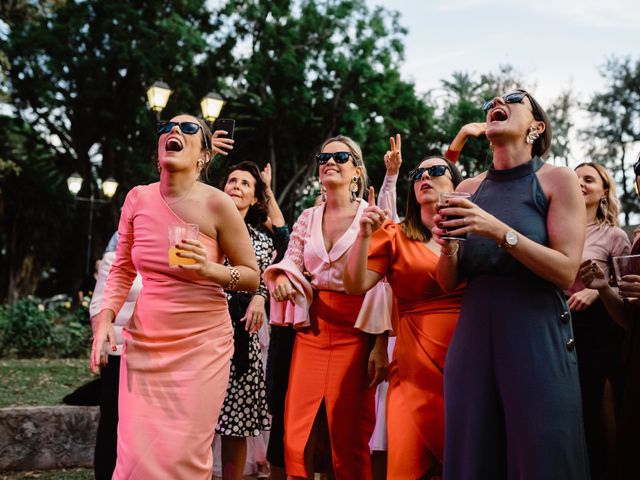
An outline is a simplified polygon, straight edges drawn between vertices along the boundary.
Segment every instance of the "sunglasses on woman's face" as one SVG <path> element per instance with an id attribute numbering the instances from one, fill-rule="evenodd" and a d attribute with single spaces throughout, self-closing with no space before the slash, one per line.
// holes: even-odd
<path id="1" fill-rule="evenodd" d="M 431 177 L 436 177 L 443 176 L 448 169 L 449 171 L 449 167 L 445 165 L 434 165 L 429 167 L 419 167 L 414 169 L 409 172 L 409 179 L 415 182 L 421 179 L 425 172 Z"/>
<path id="2" fill-rule="evenodd" d="M 157 123 L 157 135 L 159 136 L 163 134 L 169 133 L 175 126 L 179 127 L 182 133 L 189 135 L 193 135 L 197 133 L 202 127 L 201 125 L 195 122 L 186 121 L 184 122 L 165 121 Z M 209 144 L 206 135 L 203 129 L 203 136 L 207 149 Z"/>
<path id="3" fill-rule="evenodd" d="M 318 165 L 325 165 L 332 157 L 336 163 L 340 164 L 344 164 L 348 161 L 352 154 L 349 152 L 336 152 L 332 153 L 320 153 L 316 155 L 316 161 Z"/>
<path id="4" fill-rule="evenodd" d="M 638 160 L 633 166 L 634 172 L 636 176 L 640 176 L 640 160 Z"/>
<path id="5" fill-rule="evenodd" d="M 523 99 L 528 95 L 526 92 L 516 92 L 505 95 L 501 97 L 506 103 L 523 103 Z M 495 104 L 494 99 L 488 100 L 490 101 L 485 102 L 482 108 L 485 113 L 490 109 L 494 108 Z"/>

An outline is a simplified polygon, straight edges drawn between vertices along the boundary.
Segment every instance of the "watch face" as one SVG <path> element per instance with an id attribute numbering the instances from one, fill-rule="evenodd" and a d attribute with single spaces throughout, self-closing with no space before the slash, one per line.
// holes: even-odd
<path id="1" fill-rule="evenodd" d="M 515 231 L 508 231 L 505 235 L 505 242 L 510 246 L 515 246 L 518 242 L 518 237 Z"/>

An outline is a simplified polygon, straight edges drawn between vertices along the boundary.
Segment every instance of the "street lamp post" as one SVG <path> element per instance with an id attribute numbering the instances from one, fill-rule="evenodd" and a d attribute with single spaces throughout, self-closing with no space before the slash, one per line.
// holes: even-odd
<path id="1" fill-rule="evenodd" d="M 75 200 L 82 202 L 87 202 L 89 205 L 89 216 L 86 253 L 85 266 L 85 273 L 88 277 L 91 273 L 90 265 L 91 253 L 94 209 L 94 204 L 104 204 L 108 203 L 115 193 L 119 184 L 112 176 L 101 182 L 102 192 L 106 198 L 96 198 L 94 191 L 94 180 L 100 181 L 96 171 L 96 166 L 92 164 L 91 169 L 92 181 L 90 181 L 90 197 L 81 197 L 77 196 L 82 187 L 83 179 L 76 171 L 67 179 L 68 190 L 74 195 Z"/>
<path id="2" fill-rule="evenodd" d="M 202 113 L 207 122 L 211 124 L 217 119 L 225 103 L 221 96 L 215 92 L 209 92 L 206 96 L 202 98 L 200 104 Z"/>
<path id="3" fill-rule="evenodd" d="M 156 81 L 146 90 L 149 107 L 156 113 L 157 120 L 160 120 L 160 113 L 167 105 L 169 97 L 173 91 L 170 89 L 169 85 L 161 81 Z M 209 92 L 206 96 L 201 99 L 200 104 L 203 117 L 208 123 L 212 124 L 218 117 L 225 103 L 224 99 L 217 92 Z"/>
<path id="4" fill-rule="evenodd" d="M 155 81 L 147 90 L 147 97 L 150 108 L 155 111 L 157 120 L 160 120 L 160 113 L 165 108 L 172 91 L 168 85 L 161 81 Z"/>

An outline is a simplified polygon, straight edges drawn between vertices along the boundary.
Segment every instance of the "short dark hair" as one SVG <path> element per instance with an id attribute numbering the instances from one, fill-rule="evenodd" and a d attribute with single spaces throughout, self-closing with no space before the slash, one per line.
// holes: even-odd
<path id="1" fill-rule="evenodd" d="M 257 227 L 263 226 L 267 219 L 267 207 L 268 199 L 266 195 L 267 186 L 262 179 L 258 165 L 254 162 L 250 161 L 244 161 L 230 166 L 224 182 L 226 184 L 231 173 L 238 170 L 250 173 L 255 180 L 255 193 L 256 203 L 250 207 L 245 218 L 245 223 Z"/>
<path id="2" fill-rule="evenodd" d="M 410 179 L 407 194 L 407 198 L 405 216 L 404 220 L 400 223 L 405 234 L 409 239 L 424 242 L 428 242 L 432 237 L 431 231 L 422 223 L 420 210 L 421 208 L 417 201 L 413 187 L 414 181 Z M 452 177 L 452 182 L 455 188 L 461 183 L 463 179 L 460 172 L 454 163 L 449 160 L 438 155 L 422 158 L 419 164 L 427 160 L 434 159 L 440 159 L 445 161 L 448 167 Z"/>
<path id="3" fill-rule="evenodd" d="M 542 107 L 534 97 L 530 93 L 523 89 L 516 89 L 515 92 L 520 92 L 525 93 L 532 105 L 532 113 L 535 120 L 542 121 L 545 125 L 545 131 L 533 142 L 532 149 L 533 156 L 543 157 L 550 151 L 553 136 L 552 131 L 551 122 L 548 116 Z"/>

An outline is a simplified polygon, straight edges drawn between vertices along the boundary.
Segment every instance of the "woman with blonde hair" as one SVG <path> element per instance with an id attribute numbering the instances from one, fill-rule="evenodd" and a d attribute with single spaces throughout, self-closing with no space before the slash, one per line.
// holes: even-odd
<path id="1" fill-rule="evenodd" d="M 577 352 L 586 440 L 592 479 L 601 479 L 608 467 L 612 468 L 610 454 L 613 449 L 613 439 L 615 432 L 608 432 L 606 426 L 616 422 L 605 421 L 604 411 L 610 412 L 615 411 L 614 405 L 606 405 L 605 390 L 612 388 L 615 404 L 620 397 L 622 387 L 620 357 L 624 331 L 609 315 L 596 289 L 586 288 L 579 273 L 573 285 L 565 291 L 571 311 Z M 610 277 L 613 256 L 629 255 L 631 247 L 627 234 L 619 227 L 618 216 L 619 210 L 615 183 L 606 168 L 596 162 L 586 162 L 576 166 L 575 171 L 578 176 L 587 211 L 585 244 L 582 254 L 582 263 L 601 267 L 606 279 Z"/>
<path id="2" fill-rule="evenodd" d="M 368 443 L 375 425 L 374 397 L 376 385 L 385 378 L 387 363 L 387 326 L 364 324 L 355 325 L 361 311 L 371 311 L 374 307 L 366 303 L 365 295 L 346 295 L 342 279 L 349 252 L 358 234 L 360 218 L 368 203 L 362 199 L 366 184 L 366 172 L 360 147 L 350 137 L 338 136 L 325 141 L 316 157 L 322 189 L 323 204 L 305 210 L 295 223 L 287 251 L 282 261 L 267 268 L 264 278 L 271 292 L 271 324 L 292 324 L 297 331 L 285 407 L 285 455 L 286 471 L 290 478 L 313 478 L 316 436 L 325 416 L 330 437 L 332 462 L 336 479 L 372 479 L 372 474 Z M 378 320 L 378 315 L 371 315 L 368 320 Z"/>

